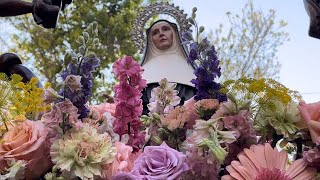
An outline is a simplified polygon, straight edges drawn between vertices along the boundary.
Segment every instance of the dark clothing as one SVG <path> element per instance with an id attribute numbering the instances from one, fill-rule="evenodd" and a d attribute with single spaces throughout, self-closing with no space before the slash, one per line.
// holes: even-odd
<path id="1" fill-rule="evenodd" d="M 178 91 L 178 96 L 181 98 L 180 105 L 183 105 L 185 101 L 189 99 L 195 95 L 196 93 L 196 89 L 193 87 L 186 85 L 177 83 L 177 85 L 175 89 L 176 90 Z M 151 90 L 154 88 L 158 87 L 160 85 L 157 83 L 151 83 L 147 85 L 147 86 L 142 92 L 143 110 L 143 114 L 146 115 L 150 112 L 149 111 L 147 105 L 149 104 L 149 100 L 151 97 Z"/>

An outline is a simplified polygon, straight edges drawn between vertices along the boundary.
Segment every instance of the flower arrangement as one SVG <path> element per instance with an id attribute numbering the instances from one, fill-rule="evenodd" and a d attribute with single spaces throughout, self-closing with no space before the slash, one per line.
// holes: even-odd
<path id="1" fill-rule="evenodd" d="M 194 17 L 189 20 L 196 28 L 196 37 L 192 38 L 192 32 L 184 33 L 185 43 L 190 49 L 189 62 L 197 65 L 195 70 L 196 78 L 191 81 L 197 90 L 197 94 L 180 106 L 180 97 L 175 89 L 176 84 L 163 79 L 159 82 L 159 86 L 152 90 L 149 108 L 150 114 L 142 115 L 141 91 L 146 87 L 146 82 L 142 77 L 143 69 L 131 56 L 125 56 L 116 60 L 113 66 L 113 72 L 118 82 L 114 88 L 115 94 L 115 102 L 92 105 L 88 103 L 91 93 L 94 69 L 99 66 L 99 58 L 92 52 L 99 44 L 97 37 L 97 23 L 91 23 L 77 40 L 80 47 L 78 52 L 67 52 L 64 67 L 61 73 L 62 85 L 60 90 L 56 91 L 47 82 L 43 89 L 36 86 L 38 80 L 34 79 L 25 84 L 21 82 L 22 78 L 16 75 L 9 78 L 0 73 L 0 104 L 1 132 L 0 155 L 0 179 L 44 179 L 48 180 L 63 179 L 130 179 L 134 180 L 157 179 L 252 179 L 256 180 L 271 179 L 295 180 L 306 179 L 315 179 L 319 177 L 320 147 L 320 103 L 308 104 L 303 102 L 298 92 L 292 91 L 272 79 L 251 79 L 243 77 L 237 80 L 229 80 L 220 84 L 216 81 L 220 74 L 219 60 L 213 46 L 205 38 L 198 43 L 198 36 L 203 32 L 203 28 L 197 25 Z M 294 158 L 289 157 L 293 152 Z"/>

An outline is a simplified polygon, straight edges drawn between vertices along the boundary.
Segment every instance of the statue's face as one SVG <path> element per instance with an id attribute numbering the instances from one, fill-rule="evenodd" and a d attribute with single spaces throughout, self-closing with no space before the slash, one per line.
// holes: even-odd
<path id="1" fill-rule="evenodd" d="M 152 27 L 151 32 L 152 40 L 154 44 L 157 48 L 161 50 L 165 50 L 171 47 L 173 43 L 173 30 L 171 26 L 167 23 L 166 22 L 162 22 L 158 24 L 156 24 Z"/>

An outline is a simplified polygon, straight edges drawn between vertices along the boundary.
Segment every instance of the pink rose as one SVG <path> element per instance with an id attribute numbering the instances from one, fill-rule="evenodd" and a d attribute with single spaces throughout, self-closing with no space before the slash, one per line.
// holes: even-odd
<path id="1" fill-rule="evenodd" d="M 320 102 L 307 104 L 303 101 L 299 103 L 298 108 L 300 112 L 301 117 L 306 121 L 307 125 L 311 135 L 312 141 L 315 143 L 320 140 L 319 138 L 320 136 Z"/>
<path id="2" fill-rule="evenodd" d="M 91 108 L 99 112 L 100 116 L 100 118 L 102 117 L 105 112 L 109 112 L 113 117 L 115 114 L 116 105 L 113 103 L 101 103 L 103 104 L 95 105 L 91 106 Z"/>
<path id="3" fill-rule="evenodd" d="M 82 85 L 81 84 L 81 76 L 69 75 L 68 75 L 65 80 L 65 85 L 70 88 L 71 91 L 74 92 L 78 90 L 81 90 Z"/>
<path id="4" fill-rule="evenodd" d="M 3 139 L 6 141 L 0 144 L 0 164 L 4 163 L 8 160 L 13 158 L 19 160 L 23 160 L 27 161 L 26 169 L 25 173 L 26 179 L 31 179 L 38 178 L 44 173 L 51 167 L 51 162 L 50 157 L 48 153 L 49 152 L 48 148 L 45 143 L 48 135 L 48 131 L 45 127 L 41 121 L 31 121 L 27 120 L 19 125 L 15 126 L 6 133 L 5 132 Z"/>
<path id="5" fill-rule="evenodd" d="M 141 153 L 139 152 L 134 154 L 132 153 L 133 149 L 132 147 L 124 144 L 125 143 L 120 142 L 116 142 L 115 145 L 117 152 L 117 153 L 114 160 L 111 164 L 104 165 L 103 168 L 104 174 L 107 179 L 109 179 L 113 176 L 117 174 L 119 172 L 130 172 L 133 167 L 134 162 Z"/>

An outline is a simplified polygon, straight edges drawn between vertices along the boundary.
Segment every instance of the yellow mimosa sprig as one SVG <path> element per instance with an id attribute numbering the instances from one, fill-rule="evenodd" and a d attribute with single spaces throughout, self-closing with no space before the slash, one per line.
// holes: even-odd
<path id="1" fill-rule="evenodd" d="M 38 79 L 34 77 L 27 83 L 19 82 L 16 86 L 20 91 L 15 92 L 15 97 L 17 100 L 14 104 L 17 114 L 21 114 L 26 116 L 27 118 L 33 120 L 31 119 L 38 120 L 36 119 L 39 113 L 43 112 L 49 108 L 50 108 L 50 105 L 45 105 L 44 100 L 44 89 L 42 88 L 37 87 Z"/>

